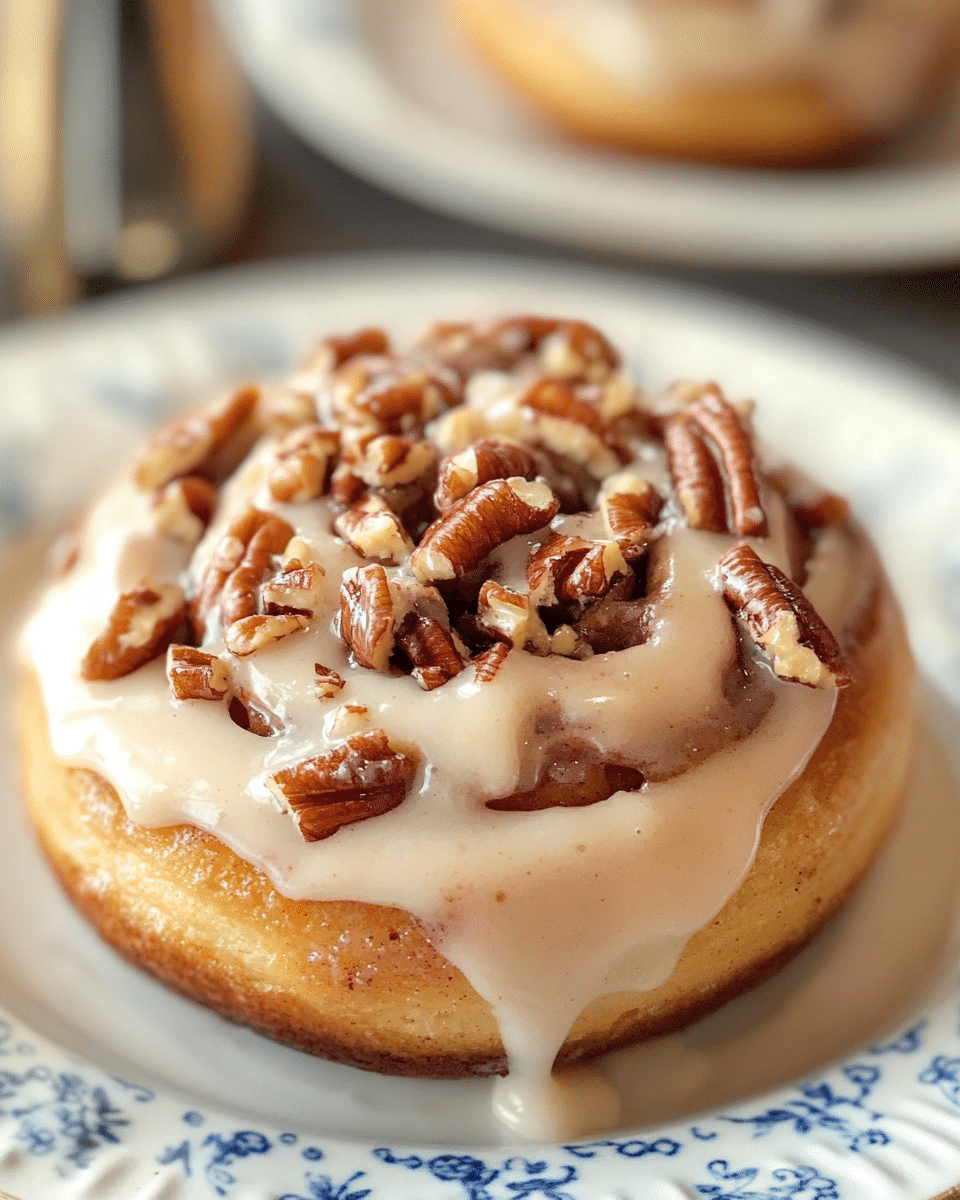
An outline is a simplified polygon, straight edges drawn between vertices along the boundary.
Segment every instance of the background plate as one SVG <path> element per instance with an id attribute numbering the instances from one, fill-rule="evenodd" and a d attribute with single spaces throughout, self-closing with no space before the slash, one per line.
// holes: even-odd
<path id="1" fill-rule="evenodd" d="M 787 973 L 683 1037 L 613 1058 L 610 1071 L 627 1090 L 643 1075 L 674 1101 L 677 1114 L 653 1119 L 637 1101 L 634 1127 L 562 1147 L 503 1147 L 488 1122 L 486 1083 L 392 1080 L 333 1066 L 274 1046 L 165 991 L 109 953 L 64 902 L 41 861 L 20 813 L 9 720 L 0 754 L 0 1113 L 0 1187 L 25 1200 L 496 1200 L 527 1196 L 569 1200 L 782 1200 L 923 1200 L 960 1178 L 960 944 L 954 932 L 960 805 L 929 741 L 901 830 L 852 906 Z M 543 309 L 594 320 L 627 349 L 635 369 L 653 387 L 678 375 L 719 377 L 733 394 L 759 396 L 762 432 L 849 495 L 877 538 L 908 611 L 914 642 L 931 687 L 930 712 L 955 757 L 959 743 L 960 410 L 956 396 L 916 372 L 789 321 L 717 298 L 611 275 L 475 260 L 393 259 L 231 273 L 87 309 L 76 315 L 0 334 L 0 513 L 6 537 L 0 569 L 8 642 L 35 580 L 44 530 L 68 517 L 161 415 L 225 379 L 276 372 L 302 353 L 318 333 L 375 322 L 407 337 L 430 318 Z M 716 1066 L 739 1060 L 755 1066 L 748 1098 L 716 1097 Z M 8 647 L 0 684 L 11 709 L 14 669 Z"/>
<path id="2" fill-rule="evenodd" d="M 444 21 L 436 0 L 216 0 L 225 28 L 243 67 L 272 106 L 308 142 L 367 179 L 427 205 L 486 225 L 600 250 L 717 265 L 803 268 L 902 267 L 958 261 L 960 252 L 960 87 L 923 128 L 884 152 L 868 167 L 844 171 L 768 172 L 688 166 L 593 150 L 561 139 L 518 104 L 473 59 Z"/>

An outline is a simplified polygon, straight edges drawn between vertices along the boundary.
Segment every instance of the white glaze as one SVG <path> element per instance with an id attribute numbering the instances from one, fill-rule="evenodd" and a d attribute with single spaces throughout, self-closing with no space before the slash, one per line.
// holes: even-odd
<path id="1" fill-rule="evenodd" d="M 946 43 L 960 32 L 960 4 L 955 0 L 862 0 L 851 13 L 839 20 L 830 18 L 831 0 L 759 0 L 755 4 L 732 0 L 595 0 L 587 6 L 579 0 L 524 0 L 533 10 L 561 26 L 588 56 L 622 84 L 638 91 L 659 91 L 701 82 L 710 85 L 761 83 L 770 80 L 812 81 L 826 88 L 846 112 L 872 130 L 882 131 L 894 125 L 911 106 Z"/>
<path id="2" fill-rule="evenodd" d="M 617 1120 L 611 1094 L 593 1078 L 590 1104 L 578 1104 L 568 1082 L 550 1080 L 551 1063 L 578 1013 L 601 994 L 654 988 L 668 977 L 689 937 L 722 908 L 751 865 L 764 816 L 777 796 L 805 764 L 830 722 L 836 694 L 769 679 L 773 704 L 752 735 L 701 756 L 689 732 L 729 721 L 720 683 L 735 651 L 735 630 L 716 586 L 715 563 L 735 538 L 689 530 L 668 511 L 654 551 L 664 583 L 655 631 L 643 645 L 581 661 L 513 652 L 493 681 L 478 686 L 471 667 L 443 687 L 424 693 L 410 677 L 384 675 L 355 667 L 332 626 L 342 571 L 363 561 L 333 534 L 326 501 L 290 506 L 271 501 L 262 481 L 271 446 L 266 442 L 225 487 L 219 515 L 195 553 L 154 531 L 149 498 L 123 479 L 91 510 L 80 559 L 68 577 L 51 588 L 25 633 L 23 650 L 42 680 L 55 752 L 65 761 L 97 770 L 115 785 L 132 820 L 153 827 L 188 821 L 214 833 L 292 898 L 357 900 L 401 907 L 415 915 L 436 945 L 492 1006 L 512 1070 L 497 1090 L 496 1111 L 515 1133 L 535 1138 L 564 1137 Z M 305 632 L 241 660 L 230 658 L 213 620 L 206 648 L 231 660 L 235 684 L 257 696 L 284 724 L 280 736 L 260 739 L 232 723 L 223 704 L 173 701 L 160 660 L 113 684 L 81 681 L 77 666 L 117 595 L 145 579 L 194 585 L 224 529 L 249 503 L 284 515 L 325 566 L 322 616 Z M 306 843 L 267 785 L 267 777 L 337 744 L 348 732 L 337 718 L 346 703 L 367 708 L 366 726 L 420 748 L 423 770 L 412 795 L 385 816 L 345 827 L 324 842 Z M 592 806 L 517 813 L 489 810 L 483 800 L 515 792 L 548 747 L 535 731 L 536 716 L 548 711 L 571 733 L 666 778 Z M 845 533 L 832 529 L 819 537 L 805 590 L 828 624 L 840 629 L 859 603 L 861 586 Z M 470 395 L 476 431 L 517 430 L 517 393 L 500 382 Z M 766 560 L 788 567 L 783 502 L 772 492 L 765 497 L 772 535 L 757 544 Z M 334 700 L 318 701 L 312 684 L 315 661 L 341 673 L 348 683 Z M 636 470 L 661 478 L 664 464 L 643 449 Z M 516 547 L 506 546 L 496 556 L 516 584 Z M 584 518 L 559 517 L 554 527 L 590 533 Z"/>

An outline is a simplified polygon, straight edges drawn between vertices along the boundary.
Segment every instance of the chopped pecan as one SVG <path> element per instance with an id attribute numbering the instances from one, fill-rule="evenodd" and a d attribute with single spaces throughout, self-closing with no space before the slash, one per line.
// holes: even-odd
<path id="1" fill-rule="evenodd" d="M 173 640 L 185 620 L 187 612 L 186 600 L 182 589 L 171 584 L 156 585 L 146 582 L 135 589 L 120 596 L 112 609 L 104 632 L 93 642 L 83 659 L 80 668 L 81 678 L 90 681 L 114 680 L 129 674 L 161 654 Z"/>
<path id="2" fill-rule="evenodd" d="M 217 656 L 200 649 L 175 643 L 167 648 L 167 673 L 174 696 L 179 700 L 194 700 L 221 701 L 230 690 L 230 678 L 228 666 Z"/>
<path id="3" fill-rule="evenodd" d="M 317 371 L 326 374 L 358 356 L 384 356 L 390 354 L 390 345 L 388 337 L 382 329 L 371 327 L 364 327 L 351 334 L 324 337 L 301 366 L 304 371 Z"/>
<path id="4" fill-rule="evenodd" d="M 598 436 L 603 434 L 604 422 L 597 408 L 579 396 L 571 383 L 550 379 L 535 382 L 522 397 L 521 405 L 540 415 L 570 421 L 583 426 Z"/>
<path id="5" fill-rule="evenodd" d="M 511 649 L 511 645 L 506 642 L 496 642 L 493 646 L 476 656 L 473 662 L 475 669 L 475 678 L 477 683 L 486 683 L 491 681 L 498 673 Z"/>
<path id="6" fill-rule="evenodd" d="M 384 358 L 360 356 L 349 361 L 335 373 L 331 382 L 330 408 L 333 414 L 347 425 L 361 426 L 383 433 L 404 434 L 422 430 L 423 426 L 446 409 L 458 405 L 462 399 L 462 387 L 459 377 L 447 368 L 405 364 Z"/>
<path id="7" fill-rule="evenodd" d="M 319 607 L 325 573 L 322 566 L 314 561 L 306 564 L 287 568 L 262 585 L 260 599 L 263 612 L 268 615 L 298 614 L 313 617 Z"/>
<path id="8" fill-rule="evenodd" d="M 293 529 L 286 521 L 274 514 L 263 514 L 264 518 L 253 532 L 247 544 L 240 562 L 230 573 L 224 581 L 220 595 L 220 620 L 223 628 L 257 613 L 259 608 L 259 588 L 271 566 L 273 557 L 282 554 L 293 535 Z"/>
<path id="9" fill-rule="evenodd" d="M 278 772 L 267 781 L 280 802 L 294 814 L 305 841 L 316 841 L 330 836 L 345 825 L 384 814 L 403 802 L 414 780 L 418 764 L 413 758 L 392 748 L 383 729 L 351 736 L 339 747 Z"/>
<path id="10" fill-rule="evenodd" d="M 587 601 L 600 598 L 608 593 L 617 579 L 629 576 L 630 569 L 616 540 L 594 541 L 572 568 L 561 576 L 557 585 L 557 596 L 560 601 Z"/>
<path id="11" fill-rule="evenodd" d="M 272 737 L 282 731 L 282 724 L 278 717 L 273 713 L 259 700 L 243 689 L 239 689 L 229 702 L 228 711 L 231 720 L 242 729 L 261 737 Z"/>
<path id="12" fill-rule="evenodd" d="M 158 433 L 137 464 L 134 475 L 136 483 L 142 490 L 151 491 L 162 487 L 173 479 L 202 469 L 244 425 L 253 413 L 259 394 L 256 387 L 244 387 L 220 403 L 182 417 Z"/>
<path id="13" fill-rule="evenodd" d="M 337 707 L 325 724 L 325 730 L 329 738 L 336 740 L 343 740 L 357 734 L 369 732 L 370 723 L 369 710 L 366 706 L 356 703 L 346 703 Z"/>
<path id="14" fill-rule="evenodd" d="M 480 626 L 489 633 L 513 646 L 541 654 L 549 653 L 550 637 L 530 596 L 507 587 L 493 580 L 487 580 L 481 588 L 478 600 L 477 617 Z"/>
<path id="15" fill-rule="evenodd" d="M 370 564 L 362 567 L 349 569 L 344 573 L 341 586 L 340 615 L 340 635 L 350 648 L 359 665 L 385 673 L 389 668 L 389 660 L 393 651 L 396 622 L 393 598 L 384 568 L 378 564 Z"/>
<path id="16" fill-rule="evenodd" d="M 379 493 L 370 493 L 358 500 L 334 520 L 334 528 L 337 534 L 363 556 L 395 564 L 400 562 L 413 550 L 413 545 L 400 520 L 387 501 Z"/>
<path id="17" fill-rule="evenodd" d="M 410 564 L 417 578 L 423 581 L 454 578 L 470 571 L 497 546 L 518 535 L 535 531 L 548 524 L 559 510 L 559 502 L 549 486 L 541 482 L 514 478 L 503 480 L 494 480 L 476 487 L 429 526 L 410 558 Z"/>
<path id="18" fill-rule="evenodd" d="M 637 477 L 619 476 L 601 497 L 600 505 L 607 528 L 612 536 L 618 543 L 627 561 L 634 561 L 642 556 L 658 519 L 664 501 L 652 483 Z"/>
<path id="19" fill-rule="evenodd" d="M 397 633 L 397 643 L 407 655 L 413 665 L 412 675 L 424 690 L 429 691 L 441 686 L 463 671 L 464 662 L 451 631 L 438 619 L 410 613 L 406 616 Z"/>
<path id="20" fill-rule="evenodd" d="M 218 502 L 218 489 L 206 480 L 197 476 L 187 476 L 168 483 L 155 497 L 152 509 L 153 520 L 158 532 L 182 543 L 191 548 L 199 542 L 210 520 Z"/>
<path id="21" fill-rule="evenodd" d="M 302 503 L 323 495 L 330 461 L 339 450 L 339 434 L 316 425 L 296 429 L 279 443 L 276 449 L 276 460 L 269 470 L 268 487 L 272 498 L 281 502 Z"/>
<path id="22" fill-rule="evenodd" d="M 278 615 L 251 615 L 235 620 L 226 627 L 224 634 L 224 641 L 227 648 L 231 653 L 239 657 L 245 657 L 307 627 L 310 618 L 298 612 Z"/>
<path id="23" fill-rule="evenodd" d="M 741 536 L 767 537 L 769 532 L 767 519 L 762 504 L 752 436 L 734 407 L 727 401 L 716 387 L 707 387 L 691 404 L 688 410 L 690 417 L 713 441 L 718 449 L 726 477 L 730 510 L 728 531 Z"/>
<path id="24" fill-rule="evenodd" d="M 271 515 L 250 506 L 234 519 L 227 531 L 216 544 L 191 607 L 191 613 L 197 642 L 202 641 L 207 616 L 219 600 L 225 584 L 232 572 L 240 566 L 248 544 L 256 532 L 268 519 Z"/>
<path id="25" fill-rule="evenodd" d="M 497 479 L 516 477 L 534 480 L 539 472 L 539 462 L 530 450 L 516 442 L 500 438 L 486 438 L 476 441 L 464 451 L 447 457 L 441 462 L 435 496 L 437 510 L 445 511 L 478 485 Z"/>
<path id="26" fill-rule="evenodd" d="M 734 614 L 743 621 L 756 644 L 770 655 L 774 672 L 783 679 L 821 688 L 843 687 L 851 682 L 849 668 L 833 635 L 799 587 L 773 564 L 763 562 L 751 547 L 742 542 L 725 554 L 718 564 L 724 597 Z"/>
<path id="27" fill-rule="evenodd" d="M 343 462 L 369 487 L 390 488 L 415 482 L 434 470 L 438 454 L 429 440 L 386 434 L 374 435 L 363 433 L 344 440 Z"/>
<path id="28" fill-rule="evenodd" d="M 691 528 L 716 532 L 726 531 L 726 517 L 723 487 L 717 467 L 701 433 L 684 412 L 668 419 L 664 428 L 664 441 L 669 469 L 676 497 Z"/>
<path id="29" fill-rule="evenodd" d="M 314 663 L 316 696 L 320 699 L 330 699 L 339 693 L 345 685 L 345 680 L 335 671 L 319 663 Z"/>
<path id="30" fill-rule="evenodd" d="M 367 485 L 361 477 L 355 473 L 351 465 L 347 463 L 341 462 L 336 467 L 331 478 L 330 491 L 331 496 L 338 505 L 346 507 L 353 503 L 367 491 Z"/>
<path id="31" fill-rule="evenodd" d="M 526 568 L 527 581 L 532 596 L 536 604 L 549 606 L 559 602 L 561 583 L 590 549 L 591 543 L 585 539 L 552 531 L 544 541 L 529 557 Z"/>

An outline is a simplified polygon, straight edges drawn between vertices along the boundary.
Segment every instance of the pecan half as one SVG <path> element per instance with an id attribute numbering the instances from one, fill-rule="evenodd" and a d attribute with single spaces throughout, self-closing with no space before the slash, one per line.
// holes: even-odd
<path id="1" fill-rule="evenodd" d="M 616 540 L 594 541 L 575 565 L 560 578 L 557 588 L 558 599 L 562 601 L 589 601 L 606 595 L 617 580 L 630 575 L 630 569 Z"/>
<path id="2" fill-rule="evenodd" d="M 253 615 L 234 620 L 224 631 L 224 641 L 228 650 L 238 657 L 245 657 L 258 651 L 306 628 L 309 623 L 309 618 L 298 613 L 276 615 Z"/>
<path id="3" fill-rule="evenodd" d="M 591 543 L 585 539 L 552 531 L 544 541 L 529 557 L 526 568 L 526 575 L 531 594 L 536 604 L 549 606 L 559 602 L 561 582 L 577 565 L 590 548 Z"/>
<path id="4" fill-rule="evenodd" d="M 385 673 L 389 668 L 389 659 L 393 651 L 396 623 L 393 598 L 384 568 L 377 563 L 344 571 L 341 587 L 340 612 L 340 635 L 350 648 L 359 665 Z"/>
<path id="5" fill-rule="evenodd" d="M 119 596 L 109 616 L 106 629 L 92 644 L 83 659 L 80 668 L 81 678 L 90 681 L 114 680 L 129 674 L 152 660 L 165 650 L 184 623 L 187 612 L 186 600 L 182 589 L 171 584 L 157 585 L 145 583 L 137 588 Z"/>
<path id="6" fill-rule="evenodd" d="M 259 609 L 259 588 L 271 567 L 273 556 L 278 556 L 283 552 L 293 535 L 293 529 L 286 521 L 274 514 L 262 514 L 264 518 L 250 536 L 239 565 L 225 578 L 220 596 L 220 613 L 221 625 L 225 628 L 242 619 L 253 616 Z"/>
<path id="7" fill-rule="evenodd" d="M 312 425 L 296 429 L 280 442 L 276 449 L 276 460 L 269 470 L 267 482 L 272 498 L 281 502 L 302 503 L 320 496 L 325 488 L 329 464 L 339 449 L 339 436 L 336 432 Z"/>
<path id="8" fill-rule="evenodd" d="M 726 532 L 726 516 L 723 485 L 716 465 L 702 434 L 684 412 L 668 419 L 664 428 L 664 443 L 674 491 L 690 528 L 716 532 Z"/>
<path id="9" fill-rule="evenodd" d="M 174 696 L 179 700 L 221 701 L 230 690 L 230 678 L 228 666 L 217 655 L 189 646 L 176 644 L 168 646 L 167 657 L 167 674 Z"/>
<path id="10" fill-rule="evenodd" d="M 334 531 L 362 556 L 396 564 L 400 563 L 413 549 L 413 545 L 399 518 L 385 499 L 377 493 L 370 493 L 355 502 L 334 520 Z"/>
<path id="11" fill-rule="evenodd" d="M 719 568 L 724 598 L 736 616 L 743 621 L 755 643 L 771 657 L 774 672 L 783 679 L 821 688 L 843 687 L 851 682 L 850 671 L 835 638 L 800 588 L 773 564 L 764 563 L 752 548 L 741 542 L 720 559 Z"/>
<path id="12" fill-rule="evenodd" d="M 199 476 L 188 476 L 169 482 L 155 497 L 152 508 L 153 521 L 158 532 L 191 548 L 197 545 L 209 523 L 218 501 L 218 491 L 214 485 Z"/>
<path id="13" fill-rule="evenodd" d="M 728 526 L 729 532 L 742 536 L 767 537 L 769 532 L 768 523 L 762 504 L 752 436 L 736 410 L 714 386 L 706 389 L 691 404 L 688 410 L 690 416 L 717 446 L 726 475 L 730 512 Z"/>
<path id="14" fill-rule="evenodd" d="M 392 748 L 383 729 L 351 736 L 342 746 L 278 772 L 266 782 L 280 802 L 294 814 L 305 841 L 316 841 L 330 836 L 345 825 L 384 814 L 402 803 L 414 780 L 418 763 L 412 758 Z"/>
<path id="15" fill-rule="evenodd" d="M 443 512 L 477 486 L 495 479 L 518 477 L 533 481 L 539 473 L 539 464 L 532 452 L 519 443 L 499 438 L 485 438 L 477 441 L 460 453 L 448 456 L 441 462 L 434 499 L 437 509 Z"/>
<path id="16" fill-rule="evenodd" d="M 548 524 L 559 510 L 559 502 L 550 487 L 542 482 L 512 478 L 491 481 L 474 489 L 431 524 L 411 556 L 410 563 L 416 577 L 422 581 L 453 579 L 470 571 L 497 546 L 521 534 L 532 532 Z"/>
<path id="17" fill-rule="evenodd" d="M 219 600 L 227 579 L 240 566 L 249 543 L 259 528 L 271 518 L 269 513 L 250 507 L 234 519 L 227 531 L 216 544 L 191 607 L 191 614 L 197 642 L 201 641 L 204 636 L 206 617 Z"/>
<path id="18" fill-rule="evenodd" d="M 259 394 L 256 387 L 244 387 L 220 403 L 186 415 L 160 431 L 150 443 L 135 469 L 134 478 L 141 490 L 150 491 L 162 487 L 176 477 L 197 471 L 205 466 L 243 426 L 253 413 Z"/>
<path id="19" fill-rule="evenodd" d="M 409 613 L 398 630 L 396 641 L 406 654 L 413 665 L 412 675 L 424 690 L 429 691 L 441 686 L 460 673 L 464 667 L 464 662 L 451 631 L 438 619 Z"/>

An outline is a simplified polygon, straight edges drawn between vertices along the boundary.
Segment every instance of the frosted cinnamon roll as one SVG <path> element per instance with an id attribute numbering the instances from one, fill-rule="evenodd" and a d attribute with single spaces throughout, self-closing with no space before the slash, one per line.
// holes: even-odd
<path id="1" fill-rule="evenodd" d="M 500 1115 L 523 1133 L 559 1084 L 550 1070 L 685 1025 L 775 972 L 818 931 L 864 873 L 895 818 L 908 769 L 913 719 L 911 662 L 898 609 L 871 546 L 841 500 L 760 453 L 747 404 L 731 402 L 716 384 L 679 384 L 658 398 L 644 395 L 601 332 L 579 321 L 523 317 L 482 325 L 439 325 L 402 353 L 378 329 L 326 340 L 285 383 L 245 388 L 168 426 L 86 516 L 67 572 L 52 584 L 25 632 L 22 719 L 29 812 L 68 895 L 113 947 L 184 994 L 293 1047 L 377 1071 L 432 1076 L 509 1073 L 497 1092 Z"/>
<path id="2" fill-rule="evenodd" d="M 960 42 L 960 4 L 955 0 L 594 0 L 447 0 L 454 17 L 486 59 L 544 113 L 575 135 L 649 153 L 727 163 L 769 166 L 827 165 L 853 159 L 898 132 L 937 98 L 956 67 Z"/>

